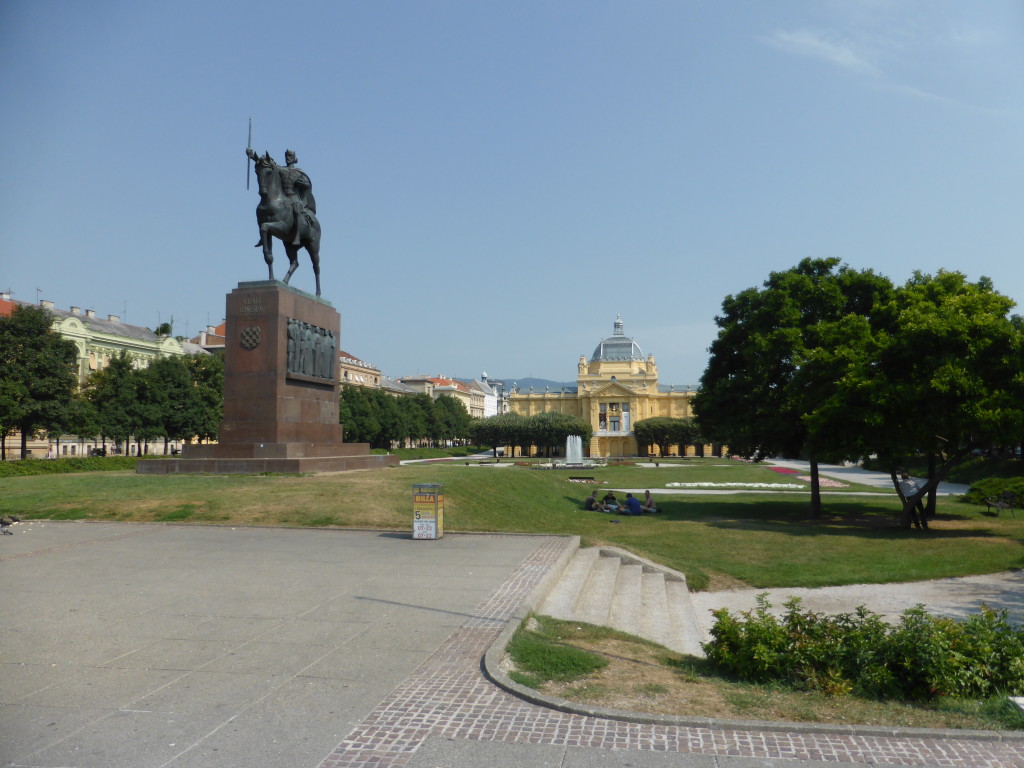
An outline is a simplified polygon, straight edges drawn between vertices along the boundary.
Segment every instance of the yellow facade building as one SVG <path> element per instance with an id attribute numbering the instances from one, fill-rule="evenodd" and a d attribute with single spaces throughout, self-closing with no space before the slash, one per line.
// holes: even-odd
<path id="1" fill-rule="evenodd" d="M 577 387 L 565 387 L 560 391 L 529 392 L 517 391 L 510 396 L 510 409 L 527 417 L 546 412 L 558 412 L 578 417 L 590 423 L 594 433 L 589 445 L 589 456 L 594 457 L 637 456 L 638 445 L 633 432 L 633 424 L 639 420 L 657 417 L 688 418 L 692 416 L 690 402 L 695 392 L 688 386 L 659 385 L 657 368 L 653 355 L 645 356 L 638 343 L 625 335 L 621 317 L 616 318 L 612 335 L 600 341 L 589 361 L 582 355 L 578 361 Z M 693 446 L 684 447 L 687 455 L 695 455 L 699 451 Z"/>
<path id="2" fill-rule="evenodd" d="M 207 354 L 206 350 L 198 344 L 166 334 L 159 334 L 148 328 L 125 323 L 118 315 L 97 316 L 93 310 L 73 306 L 68 310 L 57 309 L 52 301 L 42 300 L 38 305 L 52 316 L 52 330 L 74 343 L 77 351 L 76 371 L 80 384 L 84 384 L 92 374 L 108 366 L 113 358 L 122 353 L 127 355 L 135 369 L 147 368 L 157 357 Z M 63 436 L 57 441 L 51 441 L 41 432 L 27 440 L 27 446 L 32 456 L 82 455 L 99 446 L 100 442 L 95 437 Z M 9 294 L 3 292 L 0 296 L 0 315 L 9 317 L 17 305 L 31 306 L 23 302 L 12 300 Z M 15 431 L 5 440 L 7 451 L 13 446 L 20 447 L 20 436 Z M 127 449 L 134 453 L 137 446 L 133 444 Z"/>

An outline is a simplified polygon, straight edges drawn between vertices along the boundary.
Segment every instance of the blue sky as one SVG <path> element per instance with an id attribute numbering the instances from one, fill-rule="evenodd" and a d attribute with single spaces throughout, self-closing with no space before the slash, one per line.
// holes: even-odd
<path id="1" fill-rule="evenodd" d="M 0 288 L 20 299 L 87 308 L 150 327 L 173 317 L 176 334 L 193 333 L 223 317 L 226 294 L 242 281 L 267 279 L 256 241 L 256 188 L 245 188 L 247 124 L 252 116 L 254 148 L 281 161 L 291 147 L 313 182 L 322 229 L 322 293 L 342 314 L 342 347 L 394 376 L 417 374 L 574 379 L 579 355 L 589 355 L 620 313 L 627 333 L 658 360 L 662 383 L 695 383 L 703 371 L 722 300 L 807 257 L 833 257 L 903 282 L 915 271 L 950 269 L 992 278 L 998 291 L 1024 303 L 1024 5 L 1018 2 L 832 0 L 624 2 L 343 0 L 284 8 L 280 3 L 8 0 L 0 3 L 0 135 L 9 181 L 1 186 Z M 304 253 L 291 284 L 312 291 L 312 273 Z M 277 277 L 287 261 L 278 243 Z"/>

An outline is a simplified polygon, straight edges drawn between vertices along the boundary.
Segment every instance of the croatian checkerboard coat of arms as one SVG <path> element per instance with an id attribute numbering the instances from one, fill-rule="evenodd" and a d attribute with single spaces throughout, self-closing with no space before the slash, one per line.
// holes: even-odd
<path id="1" fill-rule="evenodd" d="M 250 351 L 256 348 L 261 343 L 261 330 L 259 326 L 249 326 L 242 329 L 240 340 L 240 345 L 242 349 Z"/>

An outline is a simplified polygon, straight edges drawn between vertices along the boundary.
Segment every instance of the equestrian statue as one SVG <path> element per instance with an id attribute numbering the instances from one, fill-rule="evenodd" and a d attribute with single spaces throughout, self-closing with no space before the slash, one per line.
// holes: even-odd
<path id="1" fill-rule="evenodd" d="M 321 229 L 316 214 L 316 205 L 309 176 L 296 166 L 297 158 L 293 150 L 285 150 L 286 167 L 279 166 L 267 152 L 262 156 L 247 147 L 246 154 L 254 163 L 260 198 L 256 211 L 260 234 L 256 247 L 262 247 L 264 259 L 268 266 L 270 280 L 274 280 L 273 267 L 272 238 L 277 237 L 283 243 L 290 265 L 283 281 L 286 285 L 298 266 L 298 250 L 305 247 L 311 259 L 316 281 L 316 296 L 321 296 L 319 254 Z"/>

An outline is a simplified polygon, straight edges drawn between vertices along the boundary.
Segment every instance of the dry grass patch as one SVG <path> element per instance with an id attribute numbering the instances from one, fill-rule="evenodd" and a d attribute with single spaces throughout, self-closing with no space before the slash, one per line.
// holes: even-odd
<path id="1" fill-rule="evenodd" d="M 579 622 L 564 622 L 540 616 L 540 622 L 531 624 L 537 633 L 554 642 L 596 653 L 609 662 L 605 667 L 576 680 L 547 682 L 537 688 L 542 693 L 590 706 L 669 716 L 908 727 L 1002 730 L 1013 726 L 991 711 L 992 702 L 945 702 L 930 706 L 868 700 L 738 682 L 721 676 L 704 660 L 678 654 L 645 640 Z"/>

